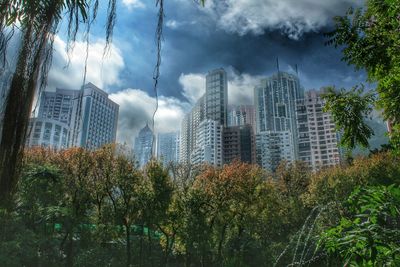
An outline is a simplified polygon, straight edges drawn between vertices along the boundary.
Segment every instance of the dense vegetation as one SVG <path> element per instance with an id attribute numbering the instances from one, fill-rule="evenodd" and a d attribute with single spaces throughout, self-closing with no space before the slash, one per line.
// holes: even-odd
<path id="1" fill-rule="evenodd" d="M 113 147 L 105 147 L 97 151 L 92 152 L 77 148 L 56 152 L 44 149 L 35 149 L 27 151 L 13 209 L 0 211 L 0 260 L 3 266 L 138 266 L 274 266 L 307 266 L 341 266 L 346 262 L 374 261 L 389 264 L 399 263 L 399 208 L 400 165 L 398 157 L 388 153 L 382 153 L 355 160 L 352 166 L 334 168 L 312 173 L 302 163 L 282 164 L 274 177 L 255 166 L 237 162 L 218 168 L 207 166 L 196 169 L 185 166 L 163 166 L 153 161 L 143 170 L 136 168 L 133 159 L 121 150 Z M 372 186 L 360 190 L 359 186 Z M 371 238 L 376 243 L 368 243 Z"/>

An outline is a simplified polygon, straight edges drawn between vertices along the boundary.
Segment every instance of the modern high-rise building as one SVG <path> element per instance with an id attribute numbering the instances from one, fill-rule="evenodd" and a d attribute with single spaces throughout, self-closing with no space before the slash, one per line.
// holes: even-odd
<path id="1" fill-rule="evenodd" d="M 324 101 L 321 97 L 321 91 L 311 90 L 306 92 L 304 101 L 307 111 L 310 143 L 311 149 L 310 148 L 311 164 L 314 170 L 324 167 L 336 165 L 340 163 L 340 152 L 338 147 L 339 139 L 332 116 L 330 113 L 323 111 Z"/>
<path id="2" fill-rule="evenodd" d="M 205 93 L 196 103 L 189 114 L 186 115 L 182 122 L 181 127 L 180 161 L 186 163 L 196 163 L 203 162 L 205 152 L 199 152 L 199 143 L 197 139 L 199 136 L 199 128 L 202 122 L 206 120 L 218 122 L 221 127 L 227 126 L 227 86 L 227 75 L 224 69 L 218 69 L 211 71 L 207 74 L 205 87 L 206 87 Z M 215 164 L 211 162 L 216 162 L 220 165 L 219 159 L 213 160 L 209 160 L 207 157 L 207 162 Z M 196 149 L 197 153 L 193 153 Z M 196 155 L 196 159 L 192 157 Z"/>
<path id="3" fill-rule="evenodd" d="M 116 141 L 116 136 L 119 106 L 108 98 L 108 94 L 89 82 L 79 90 L 63 89 L 58 88 L 54 91 L 43 91 L 40 97 L 39 108 L 37 118 L 31 119 L 31 126 L 28 130 L 28 146 L 48 146 L 56 148 L 80 147 L 84 147 L 88 149 L 96 149 L 106 144 L 113 143 Z M 37 136 L 40 131 L 44 133 L 49 131 L 55 135 L 55 141 L 48 143 L 47 134 L 42 136 L 46 139 Z M 58 133 L 61 126 L 63 134 L 67 129 L 67 142 L 58 143 Z"/>
<path id="4" fill-rule="evenodd" d="M 252 164 L 256 164 L 255 137 L 252 126 L 247 124 L 245 125 L 237 126 L 233 126 L 227 127 L 223 129 L 223 156 L 224 164 L 228 164 L 236 160 Z"/>
<path id="5" fill-rule="evenodd" d="M 179 161 L 179 155 L 180 137 L 179 133 L 174 132 L 172 133 L 159 133 L 157 136 L 157 159 L 163 162 L 163 165 L 166 166 L 170 163 L 175 163 Z"/>
<path id="6" fill-rule="evenodd" d="M 37 117 L 41 119 L 48 119 L 61 122 L 66 124 L 71 128 L 72 118 L 77 116 L 73 113 L 74 105 L 77 100 L 79 96 L 79 90 L 64 89 L 56 88 L 56 91 L 43 91 L 40 96 L 40 101 L 38 113 Z"/>
<path id="7" fill-rule="evenodd" d="M 199 126 L 196 133 L 196 141 L 194 150 L 192 152 L 191 159 L 191 163 L 196 165 L 206 163 L 216 166 L 222 166 L 223 162 L 222 138 L 223 126 L 217 121 L 207 119 L 202 121 Z"/>
<path id="8" fill-rule="evenodd" d="M 179 157 L 179 161 L 186 164 L 190 163 L 191 143 L 191 114 L 189 113 L 187 114 L 186 114 L 182 121 L 181 125 L 180 138 L 180 146 Z"/>
<path id="9" fill-rule="evenodd" d="M 256 86 L 254 91 L 256 114 L 256 123 L 257 135 L 259 135 L 256 139 L 257 152 L 260 153 L 257 157 L 260 165 L 274 171 L 281 160 L 295 160 L 299 158 L 299 145 L 297 109 L 297 102 L 304 97 L 304 91 L 300 84 L 298 77 L 289 73 L 279 72 L 270 77 L 262 80 L 260 85 Z M 283 149 L 276 149 L 277 146 Z"/>
<path id="10" fill-rule="evenodd" d="M 256 135 L 256 148 L 257 162 L 261 167 L 270 171 L 274 172 L 282 161 L 292 162 L 296 159 L 294 152 L 292 133 L 289 131 L 264 131 Z"/>
<path id="11" fill-rule="evenodd" d="M 148 125 L 147 123 L 146 126 L 140 130 L 138 135 L 135 139 L 134 148 L 134 152 L 139 166 L 142 167 L 146 165 L 151 159 L 153 154 L 153 145 L 154 137 L 153 132 Z"/>
<path id="12" fill-rule="evenodd" d="M 87 83 L 80 91 L 74 105 L 72 121 L 72 126 L 71 145 L 74 146 L 84 147 L 88 149 L 95 149 L 109 143 L 114 143 L 116 139 L 117 124 L 118 120 L 119 106 L 114 102 L 108 98 L 108 94 L 91 83 Z"/>
<path id="13" fill-rule="evenodd" d="M 196 140 L 196 135 L 197 129 L 199 125 L 205 118 L 205 96 L 203 95 L 196 103 L 192 109 L 190 113 L 186 114 L 181 124 L 180 149 L 180 162 L 187 163 L 191 163 L 191 154 L 194 148 Z"/>
<path id="14" fill-rule="evenodd" d="M 206 91 L 205 95 L 206 111 L 206 118 L 212 120 L 217 121 L 223 126 L 227 126 L 227 112 L 228 94 L 227 75 L 224 69 L 220 68 L 209 72 L 206 77 Z"/>
<path id="15" fill-rule="evenodd" d="M 256 118 L 254 105 L 232 105 L 228 106 L 228 126 L 234 126 L 251 125 L 255 134 L 256 130 Z"/>

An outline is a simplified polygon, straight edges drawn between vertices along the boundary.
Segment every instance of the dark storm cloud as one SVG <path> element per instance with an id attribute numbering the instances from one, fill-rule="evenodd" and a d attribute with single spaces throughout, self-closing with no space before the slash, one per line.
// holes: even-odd
<path id="1" fill-rule="evenodd" d="M 240 73 L 246 73 L 252 75 L 269 75 L 277 70 L 276 58 L 279 58 L 281 70 L 294 72 L 297 63 L 302 84 L 306 88 L 317 88 L 328 85 L 335 85 L 339 87 L 350 87 L 365 80 L 365 75 L 361 73 L 355 73 L 353 68 L 341 61 L 341 52 L 335 48 L 325 45 L 326 39 L 322 33 L 330 30 L 331 24 L 331 19 L 326 17 L 314 22 L 309 22 L 307 27 L 299 32 L 296 39 L 281 28 L 279 22 L 260 20 L 256 27 L 266 27 L 261 31 L 248 30 L 239 32 L 238 24 L 234 26 L 236 30 L 229 30 L 220 20 L 226 13 L 216 17 L 211 8 L 220 9 L 214 6 L 202 8 L 190 1 L 175 0 L 166 2 L 165 13 L 164 41 L 163 45 L 160 87 L 161 94 L 168 96 L 174 96 L 182 99 L 182 90 L 178 80 L 181 74 L 198 73 L 205 73 L 209 70 L 219 67 L 232 67 Z M 126 68 L 121 75 L 125 85 L 143 89 L 152 94 L 152 77 L 155 60 L 155 52 L 154 33 L 156 22 L 156 10 L 151 5 L 128 18 L 124 17 L 120 20 L 129 21 L 126 25 L 121 25 L 118 30 L 128 42 L 130 46 L 123 46 Z M 314 0 L 307 0 L 303 6 L 299 4 L 296 8 L 302 12 L 307 11 L 307 4 L 322 10 L 313 12 L 314 20 L 320 14 L 332 16 L 342 14 L 351 1 L 342 0 L 332 4 L 324 2 L 318 5 Z M 239 1 L 239 5 L 246 5 L 246 1 Z M 301 16 L 297 20 L 301 24 Z"/>

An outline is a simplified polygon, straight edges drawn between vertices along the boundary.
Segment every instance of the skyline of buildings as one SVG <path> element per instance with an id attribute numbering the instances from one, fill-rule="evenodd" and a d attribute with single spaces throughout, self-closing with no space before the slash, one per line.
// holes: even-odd
<path id="1" fill-rule="evenodd" d="M 279 71 L 268 77 L 262 78 L 259 84 L 254 89 L 254 105 L 228 105 L 228 89 L 226 73 L 223 69 L 216 69 L 208 73 L 205 86 L 206 92 L 195 104 L 189 113 L 185 115 L 181 125 L 180 156 L 180 162 L 189 163 L 196 165 L 206 163 L 218 166 L 237 160 L 250 163 L 256 163 L 263 168 L 274 172 L 282 161 L 291 162 L 299 160 L 306 162 L 314 170 L 327 166 L 332 166 L 340 162 L 337 134 L 330 114 L 322 110 L 323 104 L 320 93 L 314 90 L 305 92 L 297 75 Z"/>
<path id="2" fill-rule="evenodd" d="M 138 158 L 143 158 L 142 154 L 147 154 L 139 165 L 144 165 L 153 154 L 165 164 L 169 162 L 182 162 L 195 164 L 208 163 L 219 166 L 237 159 L 245 162 L 256 163 L 264 168 L 274 171 L 282 160 L 290 161 L 301 160 L 307 162 L 315 169 L 340 163 L 340 151 L 338 147 L 338 138 L 331 115 L 322 111 L 323 103 L 318 90 L 305 91 L 296 75 L 280 71 L 262 79 L 254 89 L 254 105 L 228 105 L 228 75 L 222 67 L 208 72 L 205 81 L 205 93 L 195 104 L 192 109 L 183 119 L 180 133 L 157 133 L 155 147 L 148 152 L 148 148 L 139 151 L 135 142 L 135 148 Z M 78 146 L 93 150 L 105 144 L 115 142 L 118 118 L 118 105 L 108 99 L 108 94 L 89 82 L 79 90 L 57 88 L 55 92 L 45 91 L 40 97 L 38 115 L 31 119 L 27 141 L 27 146 L 43 145 L 59 149 Z M 1 87 L 3 93 L 5 86 L 2 82 Z"/>

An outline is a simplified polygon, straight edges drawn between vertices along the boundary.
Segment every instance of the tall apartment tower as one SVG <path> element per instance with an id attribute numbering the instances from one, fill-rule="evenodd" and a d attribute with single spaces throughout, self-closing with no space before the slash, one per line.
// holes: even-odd
<path id="1" fill-rule="evenodd" d="M 255 134 L 256 130 L 256 117 L 254 105 L 231 105 L 229 106 L 228 107 L 228 126 L 234 126 L 251 125 Z"/>
<path id="2" fill-rule="evenodd" d="M 311 148 L 311 164 L 314 170 L 324 167 L 336 165 L 340 163 L 340 155 L 338 146 L 339 140 L 337 132 L 331 114 L 323 111 L 324 102 L 321 96 L 321 91 L 311 90 L 305 93 L 304 103 L 307 111 L 309 135 Z"/>
<path id="3" fill-rule="evenodd" d="M 190 163 L 191 159 L 191 154 L 194 148 L 196 140 L 196 135 L 197 129 L 199 125 L 205 118 L 206 113 L 205 108 L 205 96 L 203 95 L 196 103 L 190 112 L 186 114 L 181 124 L 180 148 L 180 162 L 186 163 Z"/>
<path id="4" fill-rule="evenodd" d="M 298 159 L 298 147 L 299 143 L 297 117 L 296 109 L 298 100 L 304 98 L 304 92 L 300 85 L 298 77 L 289 73 L 279 72 L 266 79 L 261 80 L 261 84 L 255 87 L 256 129 L 259 136 L 256 140 L 256 144 L 258 153 L 257 159 L 260 166 L 271 166 L 268 168 L 272 170 L 276 169 L 278 163 L 282 160 L 294 160 Z M 275 149 L 275 146 L 283 147 L 286 149 Z M 265 139 L 270 137 L 272 138 L 271 142 Z M 269 157 L 275 157 L 272 161 Z"/>
<path id="5" fill-rule="evenodd" d="M 75 102 L 73 110 L 72 125 L 71 145 L 74 146 L 84 147 L 88 149 L 95 149 L 109 143 L 114 143 L 116 140 L 116 135 L 119 109 L 118 105 L 108 98 L 108 94 L 97 87 L 93 83 L 88 83 L 81 89 Z"/>
<path id="6" fill-rule="evenodd" d="M 134 152 L 139 166 L 142 167 L 146 165 L 150 160 L 152 156 L 153 148 L 153 141 L 154 137 L 153 132 L 148 125 L 147 123 L 146 126 L 140 130 L 138 135 L 135 139 L 134 148 Z"/>
<path id="7" fill-rule="evenodd" d="M 191 158 L 191 163 L 196 165 L 198 164 L 207 163 L 216 166 L 221 166 L 223 163 L 222 138 L 223 126 L 217 121 L 207 119 L 202 121 L 199 126 L 196 133 L 196 140 L 195 147 L 192 153 Z"/>
<path id="8" fill-rule="evenodd" d="M 248 124 L 244 125 L 224 127 L 223 134 L 223 154 L 224 164 L 228 164 L 236 160 L 252 164 L 256 164 L 256 158 L 255 137 L 252 126 Z"/>
<path id="9" fill-rule="evenodd" d="M 159 133 L 157 136 L 157 159 L 158 159 L 163 162 L 164 167 L 170 163 L 178 162 L 179 160 L 179 151 L 180 137 L 179 133 L 174 132 L 172 133 Z"/>
<path id="10" fill-rule="evenodd" d="M 217 121 L 223 126 L 227 126 L 227 112 L 228 94 L 227 75 L 224 69 L 220 68 L 209 72 L 206 77 L 206 91 L 205 95 L 206 111 L 206 118 L 212 120 Z"/>
<path id="11" fill-rule="evenodd" d="M 191 139 L 191 123 L 190 119 L 191 119 L 190 113 L 189 113 L 184 116 L 184 117 L 181 124 L 180 137 L 179 161 L 186 164 L 190 163 L 190 155 L 191 151 L 190 147 Z"/>
<path id="12" fill-rule="evenodd" d="M 216 165 L 222 164 L 222 147 L 218 146 L 221 150 L 217 153 L 211 145 L 215 140 L 207 140 L 204 136 L 208 130 L 216 128 L 215 132 L 222 132 L 222 127 L 227 126 L 227 75 L 224 69 L 216 69 L 208 73 L 206 77 L 206 92 L 196 103 L 189 114 L 186 115 L 182 122 L 181 127 L 180 161 L 186 163 L 191 163 L 198 164 L 204 161 Z M 222 136 L 217 140 L 221 141 Z M 221 155 L 213 154 L 214 152 Z M 206 121 L 208 123 L 201 124 Z M 197 139 L 201 137 L 201 141 Z M 219 125 L 214 125 L 216 123 Z"/>

